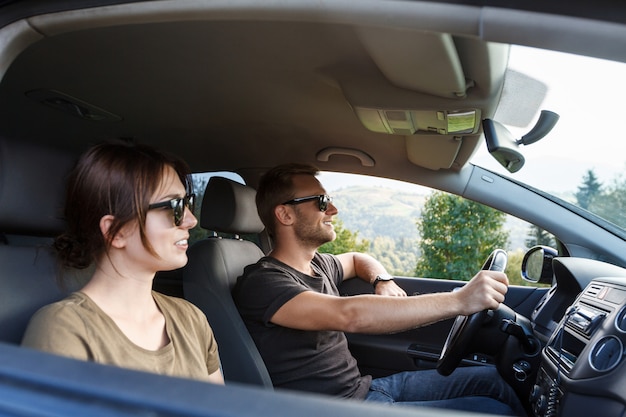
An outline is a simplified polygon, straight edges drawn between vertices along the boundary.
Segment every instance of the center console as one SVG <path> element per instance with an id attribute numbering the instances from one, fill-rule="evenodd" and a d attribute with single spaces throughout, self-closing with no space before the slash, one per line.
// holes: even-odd
<path id="1" fill-rule="evenodd" d="M 555 330 L 542 353 L 541 367 L 538 372 L 534 386 L 530 394 L 530 405 L 535 417 L 586 417 L 591 415 L 604 417 L 621 416 L 626 412 L 626 368 L 624 357 L 626 342 L 626 279 L 614 278 L 597 278 L 590 283 L 567 311 Z"/>

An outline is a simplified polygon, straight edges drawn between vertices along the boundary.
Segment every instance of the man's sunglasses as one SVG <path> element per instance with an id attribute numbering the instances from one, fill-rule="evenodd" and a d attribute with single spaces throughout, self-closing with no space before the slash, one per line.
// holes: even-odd
<path id="1" fill-rule="evenodd" d="M 303 203 L 308 201 L 317 200 L 319 209 L 320 211 L 325 212 L 328 208 L 328 204 L 332 202 L 332 197 L 325 195 L 316 195 L 312 196 L 308 196 L 295 198 L 281 204 L 288 205 L 295 205 Z"/>
<path id="2" fill-rule="evenodd" d="M 195 206 L 195 194 L 189 194 L 184 197 L 162 202 L 150 204 L 147 209 L 150 210 L 160 208 L 168 208 L 173 210 L 174 220 L 175 226 L 180 226 L 184 218 L 185 212 L 185 205 L 193 213 Z"/>

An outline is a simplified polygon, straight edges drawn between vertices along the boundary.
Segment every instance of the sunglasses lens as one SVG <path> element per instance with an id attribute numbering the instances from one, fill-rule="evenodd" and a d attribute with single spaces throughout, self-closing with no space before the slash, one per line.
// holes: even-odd
<path id="1" fill-rule="evenodd" d="M 185 206 L 184 203 L 184 199 L 176 199 L 176 204 L 173 210 L 174 216 L 174 222 L 176 226 L 180 225 L 183 219 L 184 215 L 184 210 Z"/>
<path id="2" fill-rule="evenodd" d="M 191 194 L 183 198 L 176 200 L 176 204 L 174 210 L 174 217 L 175 225 L 178 226 L 182 223 L 185 213 L 185 207 L 188 207 L 191 212 L 193 213 L 195 209 L 195 194 Z"/>
<path id="3" fill-rule="evenodd" d="M 320 211 L 325 211 L 328 209 L 328 205 L 332 200 L 329 196 L 325 195 L 321 195 L 319 198 L 319 207 Z"/>
<path id="4" fill-rule="evenodd" d="M 186 197 L 185 196 L 185 201 L 186 205 L 192 213 L 194 212 L 195 208 L 195 194 L 191 194 Z"/>

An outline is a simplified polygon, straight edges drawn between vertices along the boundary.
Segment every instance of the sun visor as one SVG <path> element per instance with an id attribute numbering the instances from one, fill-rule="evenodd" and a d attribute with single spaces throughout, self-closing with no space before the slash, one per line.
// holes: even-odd
<path id="1" fill-rule="evenodd" d="M 453 38 L 450 34 L 415 32 L 382 28 L 363 27 L 358 30 L 359 38 L 378 68 L 391 83 L 397 87 L 445 98 L 464 98 L 469 86 Z"/>
<path id="2" fill-rule="evenodd" d="M 420 135 L 406 137 L 407 158 L 414 164 L 432 170 L 447 169 L 451 168 L 458 154 L 462 144 L 462 136 L 425 135 Z"/>

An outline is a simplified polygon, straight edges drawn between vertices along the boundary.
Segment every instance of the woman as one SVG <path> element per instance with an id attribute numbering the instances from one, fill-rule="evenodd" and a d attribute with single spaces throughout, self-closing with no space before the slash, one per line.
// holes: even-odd
<path id="1" fill-rule="evenodd" d="M 54 244 L 63 267 L 83 269 L 94 265 L 94 273 L 86 285 L 63 300 L 44 307 L 33 316 L 22 341 L 23 345 L 79 359 L 169 375 L 223 383 L 216 341 L 203 313 L 189 302 L 152 291 L 153 279 L 157 271 L 172 270 L 186 265 L 189 231 L 198 223 L 193 214 L 194 198 L 191 178 L 188 167 L 181 160 L 148 147 L 121 143 L 108 143 L 95 146 L 82 155 L 69 178 L 65 212 L 68 227 L 67 232 L 56 239 Z"/>

